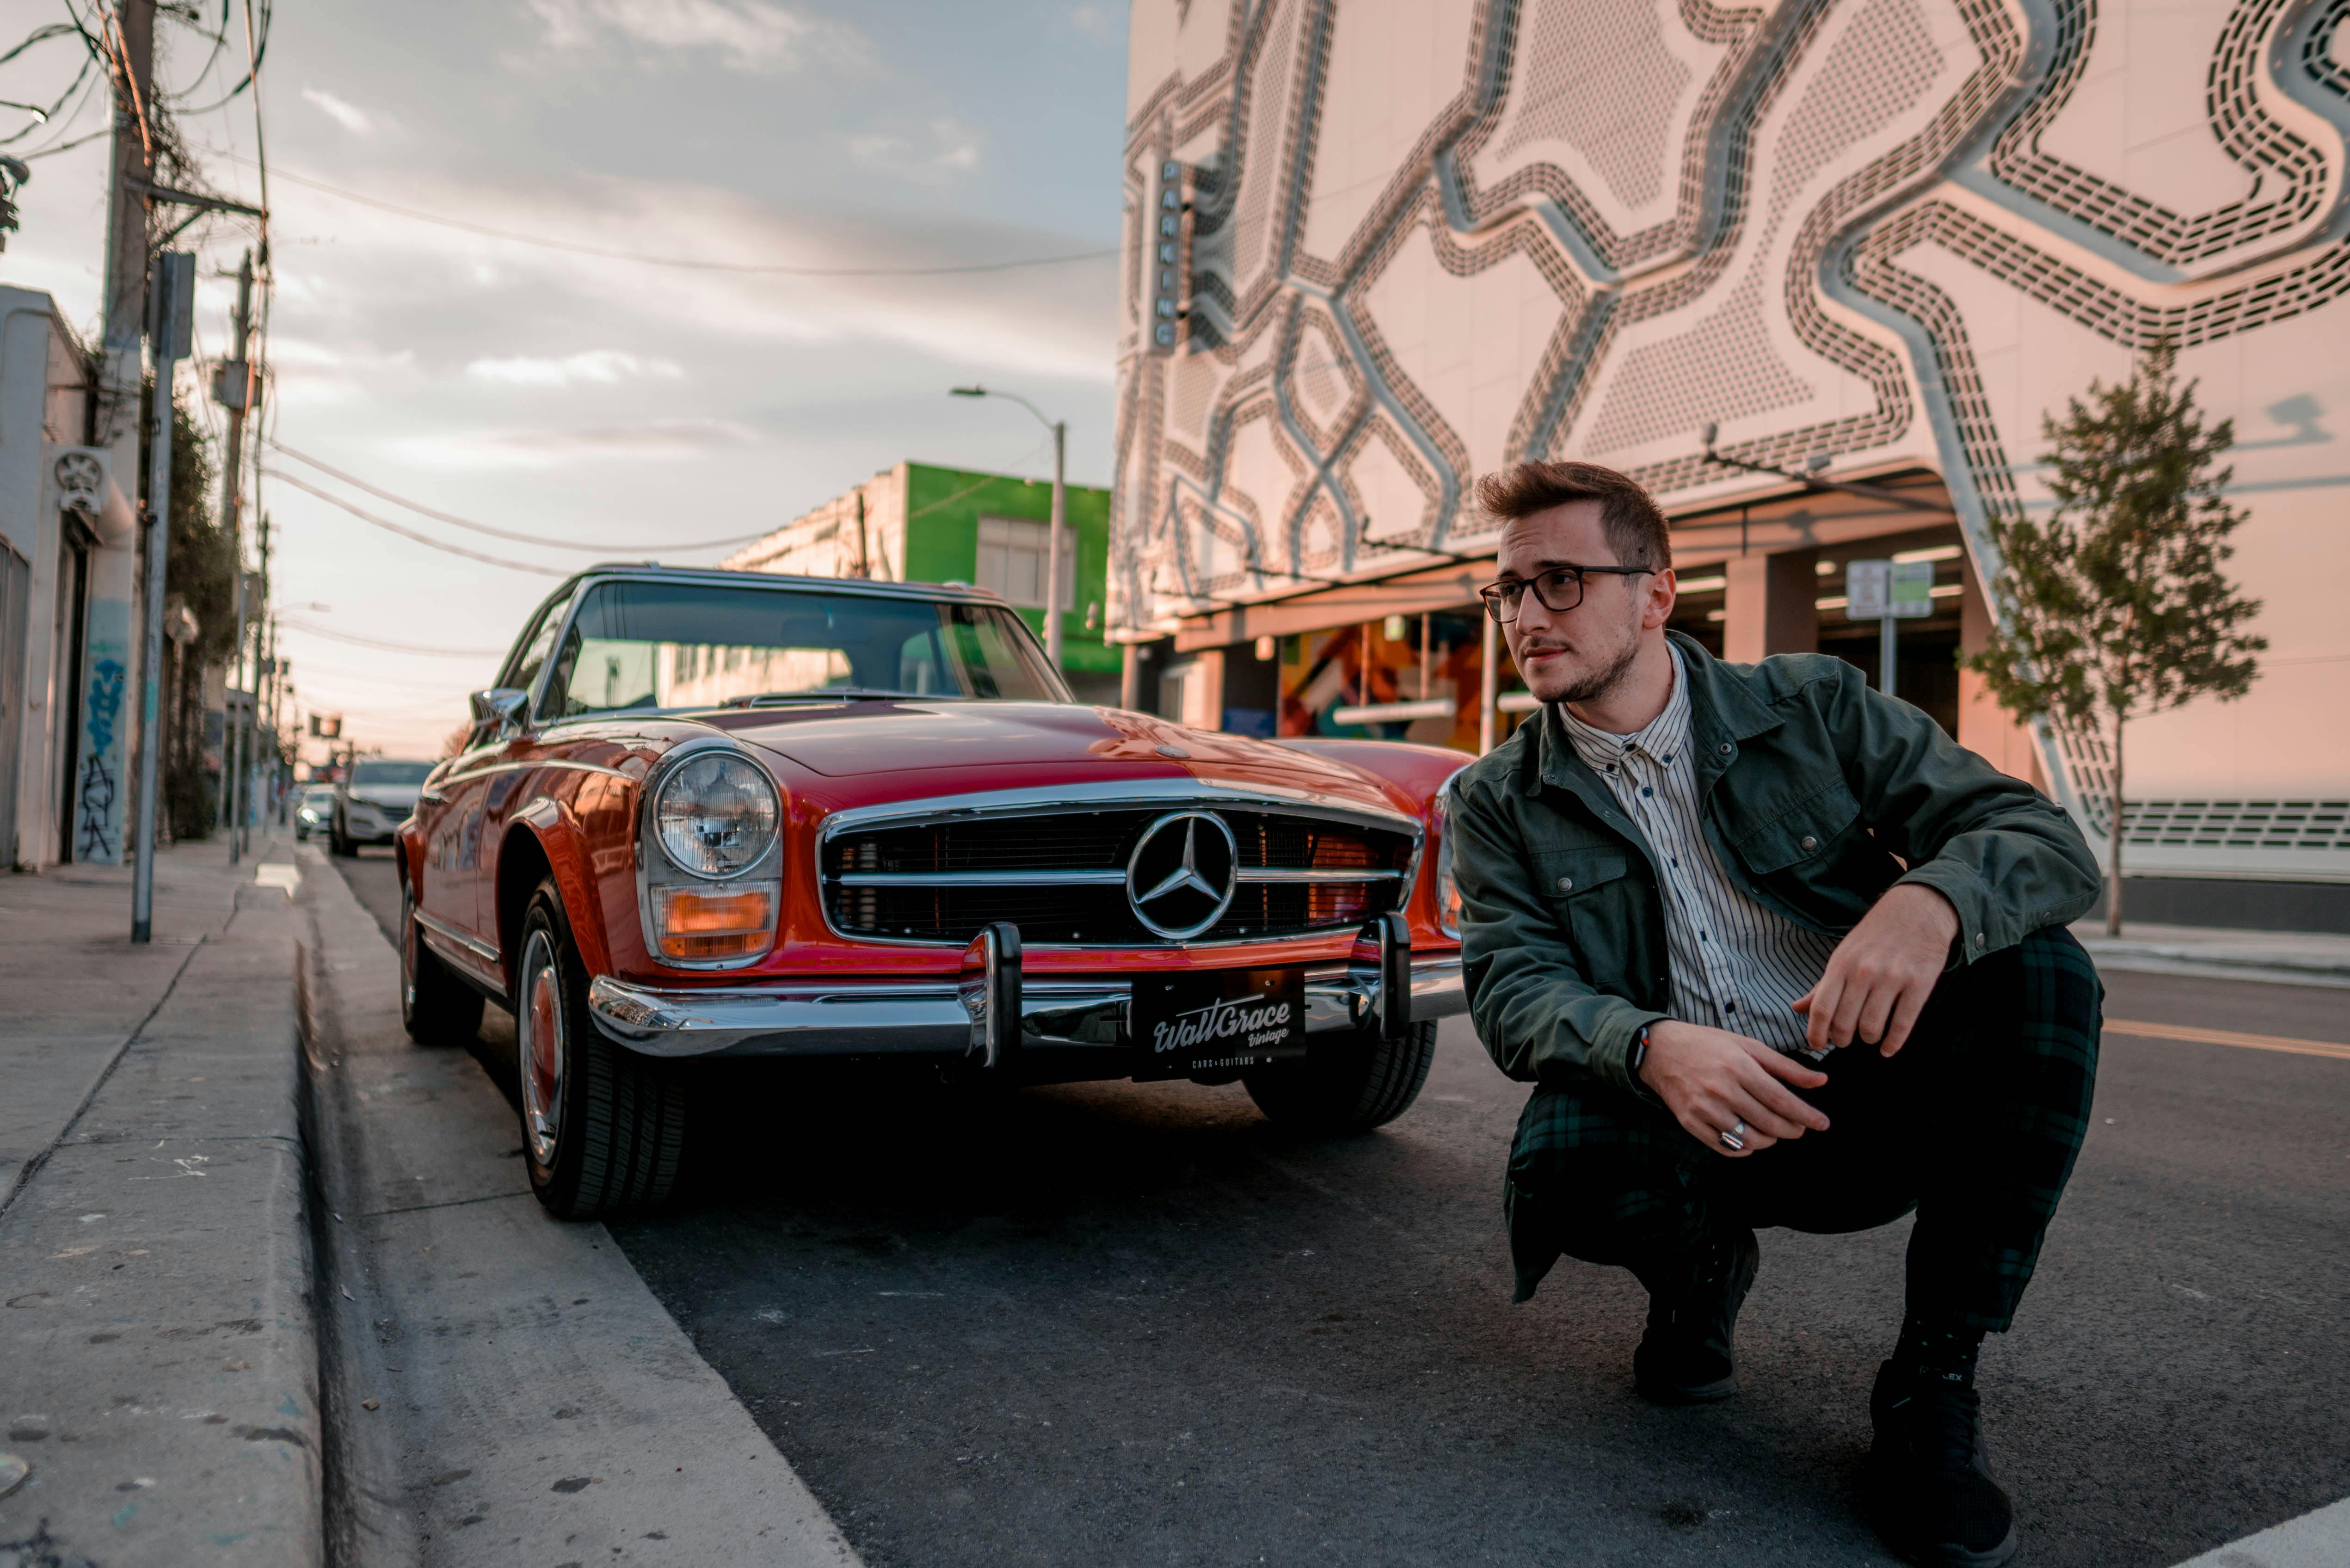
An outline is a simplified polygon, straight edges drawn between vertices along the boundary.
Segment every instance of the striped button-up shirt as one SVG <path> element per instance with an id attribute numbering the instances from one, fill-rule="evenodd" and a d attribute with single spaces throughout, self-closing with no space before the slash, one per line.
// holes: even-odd
<path id="1" fill-rule="evenodd" d="M 1805 1020 L 1791 1005 L 1817 984 L 1837 940 L 1797 925 L 1750 897 L 1725 874 L 1701 828 L 1696 772 L 1690 753 L 1690 702 L 1681 653 L 1673 649 L 1673 688 L 1666 707 L 1646 728 L 1626 736 L 1587 726 L 1561 706 L 1556 710 L 1576 753 L 1605 783 L 1655 850 L 1662 876 L 1673 1017 L 1735 1032 L 1784 1052 L 1808 1054 Z"/>

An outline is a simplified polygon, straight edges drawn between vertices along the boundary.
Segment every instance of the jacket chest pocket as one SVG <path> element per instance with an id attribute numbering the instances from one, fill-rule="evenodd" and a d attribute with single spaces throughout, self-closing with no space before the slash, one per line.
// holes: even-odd
<path id="1" fill-rule="evenodd" d="M 1570 941 L 1585 981 L 1598 989 L 1617 994 L 1637 995 L 1648 963 L 1652 896 L 1644 878 L 1632 875 L 1632 853 L 1617 846 L 1535 851 L 1531 865 L 1535 890 L 1548 899 Z"/>
<path id="2" fill-rule="evenodd" d="M 1809 794 L 1736 840 L 1734 847 L 1748 871 L 1758 878 L 1793 868 L 1803 870 L 1808 861 L 1824 867 L 1833 861 L 1840 839 L 1859 817 L 1859 804 L 1841 777 L 1831 777 Z"/>

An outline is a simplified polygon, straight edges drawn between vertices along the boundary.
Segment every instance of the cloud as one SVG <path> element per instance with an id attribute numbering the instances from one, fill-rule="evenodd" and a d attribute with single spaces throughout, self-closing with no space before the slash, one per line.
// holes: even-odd
<path id="1" fill-rule="evenodd" d="M 852 27 L 828 19 L 809 17 L 762 0 L 529 0 L 530 7 L 544 26 L 546 45 L 558 52 L 582 54 L 611 41 L 678 52 L 712 51 L 732 70 L 782 75 L 815 57 L 840 64 L 863 57 L 863 38 Z"/>
<path id="2" fill-rule="evenodd" d="M 515 430 L 423 437 L 391 443 L 398 455 L 419 465 L 449 469 L 541 468 L 601 458 L 634 461 L 688 458 L 761 442 L 760 433 L 735 421 L 704 417 L 657 420 L 638 425 L 576 429 Z"/>
<path id="3" fill-rule="evenodd" d="M 370 136 L 382 127 L 380 119 L 325 89 L 306 87 L 302 90 L 302 98 L 320 109 L 348 131 L 361 137 Z"/>
<path id="4" fill-rule="evenodd" d="M 588 350 L 561 358 L 526 357 L 475 359 L 466 367 L 466 374 L 477 379 L 522 386 L 565 387 L 581 383 L 610 385 L 634 379 L 679 379 L 684 374 L 682 368 L 672 360 L 642 358 L 618 349 Z"/>
<path id="5" fill-rule="evenodd" d="M 951 117 L 938 117 L 927 123 L 927 139 L 886 132 L 874 132 L 847 138 L 846 144 L 853 155 L 869 165 L 905 178 L 934 181 L 949 173 L 966 172 L 977 169 L 983 158 L 979 133 Z"/>
<path id="6" fill-rule="evenodd" d="M 1107 385 L 1113 374 L 1117 264 L 1107 258 L 1005 271 L 904 275 L 799 275 L 657 267 L 629 260 L 538 248 L 376 213 L 288 187 L 279 222 L 294 233 L 315 208 L 338 236 L 334 253 L 307 257 L 309 303 L 282 327 L 322 342 L 412 347 L 424 365 L 480 361 L 484 340 L 512 342 L 524 325 L 543 344 L 590 320 L 638 345 L 636 379 L 670 379 L 662 364 L 691 365 L 703 384 L 703 366 L 776 345 L 889 345 L 986 373 L 1035 372 Z M 794 211 L 746 193 L 678 182 L 584 175 L 511 187 L 429 178 L 384 184 L 382 199 L 460 220 L 562 240 L 732 263 L 855 271 L 949 267 L 1107 249 L 1111 242 L 953 213 L 866 219 Z M 566 370 L 568 385 L 630 379 L 621 361 L 592 359 Z M 551 371 L 499 369 L 477 376 L 523 385 L 552 385 Z"/>

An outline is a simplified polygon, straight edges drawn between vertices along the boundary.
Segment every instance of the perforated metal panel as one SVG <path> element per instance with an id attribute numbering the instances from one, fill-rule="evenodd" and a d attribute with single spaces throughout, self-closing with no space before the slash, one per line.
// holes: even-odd
<path id="1" fill-rule="evenodd" d="M 2012 344 L 1988 370 L 1973 344 L 1975 327 L 1951 296 L 1900 259 L 1932 246 L 2017 302 L 2054 312 L 2102 342 L 2136 352 L 2161 337 L 2190 351 L 2332 309 L 2350 284 L 2350 241 L 2327 213 L 2340 201 L 2342 132 L 2350 130 L 2350 0 L 2210 0 L 2165 36 L 2203 38 L 2201 128 L 2209 151 L 2241 171 L 2241 196 L 2205 212 L 2133 190 L 2125 169 L 2066 159 L 2057 123 L 2090 98 L 2133 6 L 2151 0 L 1790 0 L 1768 10 L 1703 0 L 1480 0 L 1460 59 L 1457 98 L 1436 101 L 1453 67 L 1436 68 L 1410 113 L 1427 115 L 1396 167 L 1404 128 L 1382 125 L 1377 198 L 1350 192 L 1344 244 L 1307 256 L 1291 238 L 1311 200 L 1327 122 L 1361 127 L 1377 117 L 1355 99 L 1382 83 L 1334 75 L 1330 45 L 1338 5 L 1357 33 L 1345 57 L 1391 59 L 1397 40 L 1359 47 L 1360 33 L 1414 9 L 1358 0 L 1239 0 L 1180 22 L 1172 51 L 1158 63 L 1137 61 L 1128 151 L 1129 189 L 1139 193 L 1149 157 L 1178 145 L 1202 172 L 1192 348 L 1162 373 L 1122 349 L 1111 620 L 1147 623 L 1214 601 L 1267 599 L 1319 587 L 1281 570 L 1367 579 L 1425 561 L 1403 547 L 1471 548 L 1490 527 L 1469 505 L 1477 422 L 1459 392 L 1436 393 L 1413 370 L 1449 360 L 1422 343 L 1401 363 L 1378 301 L 1399 257 L 1418 246 L 1431 296 L 1503 263 L 1530 263 L 1557 297 L 1538 357 L 1479 327 L 1458 346 L 1469 373 L 1423 376 L 1514 407 L 1503 457 L 1588 455 L 1628 464 L 1670 509 L 1752 482 L 1707 459 L 1697 432 L 1708 420 L 1724 425 L 1724 452 L 1748 462 L 1795 466 L 1817 453 L 1855 464 L 1950 466 L 1950 487 L 1987 571 L 1985 521 L 2040 495 L 2032 464 L 2041 412 L 2086 383 L 2051 384 L 2027 408 L 2002 402 L 2019 352 Z M 2046 760 L 2085 817 L 2109 799 L 2103 746 L 2093 737 L 2055 736 Z"/>

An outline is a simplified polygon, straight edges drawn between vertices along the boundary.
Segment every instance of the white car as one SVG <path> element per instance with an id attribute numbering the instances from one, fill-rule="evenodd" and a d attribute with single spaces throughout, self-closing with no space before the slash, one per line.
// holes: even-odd
<path id="1" fill-rule="evenodd" d="M 435 764 L 425 761 L 373 759 L 354 763 L 347 778 L 337 785 L 330 825 L 331 847 L 338 856 L 353 857 L 363 844 L 391 844 L 398 828 L 415 810 L 423 783 Z"/>
<path id="2" fill-rule="evenodd" d="M 307 840 L 313 831 L 327 831 L 332 815 L 336 790 L 332 784 L 306 785 L 301 792 L 294 815 L 294 826 L 297 840 Z"/>

